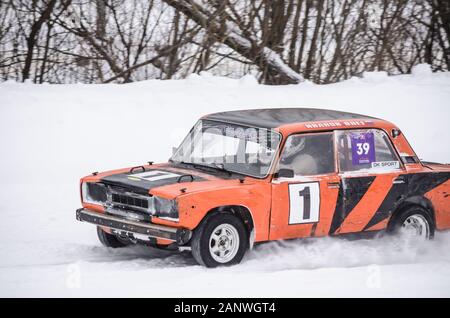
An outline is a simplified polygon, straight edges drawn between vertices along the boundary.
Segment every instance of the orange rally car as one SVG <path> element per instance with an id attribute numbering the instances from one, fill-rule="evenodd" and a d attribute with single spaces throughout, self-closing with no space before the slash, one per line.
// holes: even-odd
<path id="1" fill-rule="evenodd" d="M 283 109 L 259 109 L 225 112 L 207 115 L 198 121 L 174 153 L 168 163 L 146 165 L 89 175 L 81 179 L 82 208 L 76 211 L 77 220 L 97 225 L 98 238 L 106 246 L 114 248 L 137 244 L 191 251 L 198 263 L 210 267 L 239 263 L 248 249 L 256 242 L 357 233 L 400 232 L 426 239 L 432 238 L 436 230 L 450 229 L 450 165 L 421 162 L 400 130 L 391 123 L 376 118 L 350 113 L 319 109 L 287 108 Z"/>

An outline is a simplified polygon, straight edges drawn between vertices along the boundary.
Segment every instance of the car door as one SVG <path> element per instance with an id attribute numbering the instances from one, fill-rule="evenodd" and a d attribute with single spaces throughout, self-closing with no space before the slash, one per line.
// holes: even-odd
<path id="1" fill-rule="evenodd" d="M 407 187 L 404 168 L 388 136 L 384 131 L 377 129 L 361 129 L 357 130 L 350 130 L 336 131 L 336 138 L 335 143 L 337 147 L 339 172 L 341 183 L 336 211 L 331 224 L 330 231 L 331 235 L 384 229 L 393 210 L 406 191 Z"/>
<path id="2" fill-rule="evenodd" d="M 338 199 L 340 184 L 336 166 L 334 140 L 334 132 L 325 132 L 321 133 L 295 134 L 288 137 L 281 152 L 278 172 L 272 181 L 272 201 L 269 239 L 274 240 L 327 235 L 332 222 Z M 293 176 L 283 177 L 283 171 L 293 171 Z"/>

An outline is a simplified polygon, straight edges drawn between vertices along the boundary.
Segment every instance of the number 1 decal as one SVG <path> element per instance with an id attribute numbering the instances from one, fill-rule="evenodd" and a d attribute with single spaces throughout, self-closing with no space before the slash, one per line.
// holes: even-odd
<path id="1" fill-rule="evenodd" d="M 315 223 L 319 222 L 320 198 L 320 188 L 318 182 L 311 183 L 289 184 L 289 198 L 290 202 L 289 221 L 289 225 L 311 223 Z"/>

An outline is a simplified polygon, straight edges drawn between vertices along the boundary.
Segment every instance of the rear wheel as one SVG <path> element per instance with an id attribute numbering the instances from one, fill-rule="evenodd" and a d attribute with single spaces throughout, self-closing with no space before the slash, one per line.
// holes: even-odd
<path id="1" fill-rule="evenodd" d="M 100 241 L 104 246 L 112 248 L 120 248 L 125 247 L 129 245 L 125 240 L 121 239 L 114 235 L 108 233 L 104 231 L 101 227 L 97 227 L 97 234 Z"/>
<path id="2" fill-rule="evenodd" d="M 435 231 L 434 223 L 431 216 L 429 212 L 421 207 L 417 206 L 413 206 L 404 210 L 394 219 L 390 228 L 390 232 L 397 233 L 409 237 L 413 237 L 425 240 L 433 239 Z"/>
<path id="3" fill-rule="evenodd" d="M 191 244 L 192 254 L 198 263 L 207 267 L 227 266 L 240 263 L 248 247 L 248 235 L 243 223 L 238 217 L 228 213 L 217 213 L 206 218 L 199 226 L 194 233 Z"/>

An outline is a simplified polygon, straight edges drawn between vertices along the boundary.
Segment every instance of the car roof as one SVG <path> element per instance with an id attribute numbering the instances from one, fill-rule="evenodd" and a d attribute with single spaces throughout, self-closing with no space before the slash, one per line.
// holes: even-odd
<path id="1" fill-rule="evenodd" d="M 378 119 L 369 116 L 346 112 L 325 109 L 305 108 L 266 108 L 264 109 L 255 109 L 231 111 L 215 113 L 204 116 L 203 119 L 227 122 L 248 126 L 272 129 L 291 124 L 320 121 L 335 120 L 352 120 L 356 119 L 367 120 L 371 120 Z"/>

